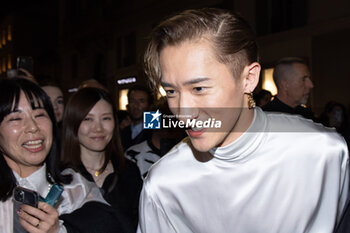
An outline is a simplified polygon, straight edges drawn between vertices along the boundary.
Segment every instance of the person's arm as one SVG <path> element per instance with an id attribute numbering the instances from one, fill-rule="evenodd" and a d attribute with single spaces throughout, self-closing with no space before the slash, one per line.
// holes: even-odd
<path id="1" fill-rule="evenodd" d="M 348 197 L 349 185 L 349 157 L 348 150 L 345 150 L 345 154 L 343 158 L 340 170 L 341 174 L 341 182 L 342 186 L 340 188 L 339 209 L 338 207 L 337 225 L 334 232 L 337 233 L 344 233 L 349 232 L 350 226 L 350 197 Z"/>
<path id="2" fill-rule="evenodd" d="M 154 200 L 150 194 L 147 190 L 147 185 L 145 184 L 141 193 L 140 199 L 139 218 L 139 223 L 137 233 L 173 233 L 177 232 L 175 228 L 170 221 L 167 215 L 161 207 Z"/>
<path id="3" fill-rule="evenodd" d="M 97 232 L 110 233 L 126 232 L 125 229 L 122 229 L 122 225 L 120 221 L 117 217 L 113 209 L 109 206 L 100 202 L 91 201 L 86 203 L 80 208 L 68 214 L 64 214 L 60 216 L 60 219 L 64 221 L 64 225 L 66 228 L 68 233 L 78 233 L 82 232 L 87 233 L 93 233 Z"/>
<path id="4" fill-rule="evenodd" d="M 37 80 L 34 77 L 30 72 L 23 68 L 21 68 L 17 69 L 23 73 L 19 75 L 18 76 L 18 77 L 27 79 L 37 84 L 38 84 Z"/>
<path id="5" fill-rule="evenodd" d="M 339 223 L 342 215 L 345 211 L 346 206 L 348 197 L 349 187 L 349 158 L 348 149 L 346 149 L 345 148 L 344 153 L 342 156 L 342 161 L 340 169 L 341 174 L 340 175 L 341 181 L 340 185 L 341 184 L 339 192 L 340 193 L 339 202 L 338 207 L 339 205 L 337 219 L 337 223 Z M 346 145 L 345 141 L 344 144 Z"/>
<path id="6" fill-rule="evenodd" d="M 63 201 L 59 208 L 61 208 L 60 215 L 60 219 L 67 230 L 68 233 L 78 233 L 101 232 L 106 233 L 131 232 L 126 229 L 124 229 L 121 218 L 115 211 L 103 198 L 98 187 L 97 187 L 95 183 L 87 181 L 84 177 L 70 169 L 66 169 L 63 174 L 73 174 L 73 181 L 69 184 L 64 186 L 65 191 L 62 193 Z"/>

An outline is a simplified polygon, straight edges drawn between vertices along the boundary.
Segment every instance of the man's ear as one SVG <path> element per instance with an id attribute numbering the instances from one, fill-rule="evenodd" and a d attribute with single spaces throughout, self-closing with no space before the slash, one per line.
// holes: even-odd
<path id="1" fill-rule="evenodd" d="M 280 88 L 278 88 L 284 92 L 286 92 L 288 89 L 288 84 L 289 84 L 287 80 L 283 79 L 281 80 L 279 86 L 280 84 Z"/>
<path id="2" fill-rule="evenodd" d="M 244 93 L 252 93 L 256 87 L 259 81 L 259 77 L 261 69 L 261 67 L 259 63 L 255 62 L 245 67 L 243 72 L 244 86 Z"/>

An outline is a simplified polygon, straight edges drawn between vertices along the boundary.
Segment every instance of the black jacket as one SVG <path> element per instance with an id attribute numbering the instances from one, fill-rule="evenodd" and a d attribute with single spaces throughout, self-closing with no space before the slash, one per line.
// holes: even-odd
<path id="1" fill-rule="evenodd" d="M 143 182 L 141 178 L 140 172 L 136 164 L 127 159 L 126 158 L 124 170 L 121 172 L 117 171 L 117 165 L 115 161 L 112 162 L 114 169 L 114 173 L 108 175 L 105 180 L 100 190 L 104 198 L 118 213 L 120 218 L 124 218 L 123 224 L 124 228 L 130 229 L 135 233 L 138 223 L 138 216 L 139 198 L 142 188 Z M 88 180 L 94 182 L 92 175 L 84 167 L 80 169 L 80 173 Z"/>
<path id="2" fill-rule="evenodd" d="M 293 108 L 287 105 L 281 101 L 276 97 L 274 97 L 273 101 L 270 102 L 261 108 L 265 111 L 279 112 L 302 115 L 303 117 L 314 120 L 314 116 L 313 112 L 309 109 L 301 106 L 297 106 L 296 108 Z"/>
<path id="3" fill-rule="evenodd" d="M 123 229 L 123 219 L 119 217 L 117 212 L 111 207 L 99 202 L 92 201 L 86 203 L 80 208 L 68 214 L 62 214 L 59 218 L 64 221 L 63 225 L 64 225 L 68 233 L 121 233 L 132 232 L 125 229 Z"/>
<path id="4" fill-rule="evenodd" d="M 138 144 L 146 140 L 151 137 L 151 130 L 143 129 L 133 140 L 131 137 L 131 126 L 127 126 L 120 132 L 121 140 L 124 151 L 133 145 Z"/>

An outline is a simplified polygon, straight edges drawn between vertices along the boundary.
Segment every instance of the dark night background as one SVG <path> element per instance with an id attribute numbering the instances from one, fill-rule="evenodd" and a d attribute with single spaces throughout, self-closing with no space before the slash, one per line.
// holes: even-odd
<path id="1" fill-rule="evenodd" d="M 329 100 L 341 102 L 349 109 L 350 101 L 348 90 L 350 83 L 348 68 L 350 64 L 350 0 L 344 0 L 230 0 L 130 0 L 126 1 L 116 0 L 73 0 L 31 1 L 12 1 L 2 1 L 0 9 L 0 78 L 5 77 L 8 70 L 16 67 L 16 57 L 21 55 L 32 56 L 34 60 L 34 74 L 37 79 L 52 79 L 59 83 L 65 91 L 78 86 L 82 81 L 93 78 L 106 85 L 117 99 L 121 90 L 130 88 L 131 84 L 118 85 L 116 81 L 128 77 L 136 77 L 139 84 L 145 84 L 145 78 L 140 67 L 140 62 L 149 32 L 158 22 L 168 15 L 189 8 L 215 7 L 226 8 L 241 13 L 250 23 L 257 33 L 260 50 L 260 61 L 263 69 L 271 68 L 277 60 L 285 56 L 298 56 L 307 60 L 310 66 L 314 85 L 309 104 L 317 114 Z M 261 89 L 262 81 L 257 89 Z"/>

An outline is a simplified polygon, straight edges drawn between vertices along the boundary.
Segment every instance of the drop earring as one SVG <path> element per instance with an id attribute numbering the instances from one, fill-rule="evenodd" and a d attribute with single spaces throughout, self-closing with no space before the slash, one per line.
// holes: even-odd
<path id="1" fill-rule="evenodd" d="M 250 109 L 254 109 L 252 108 L 256 107 L 256 103 L 253 97 L 253 93 L 251 92 L 249 93 L 248 94 L 248 108 Z"/>

